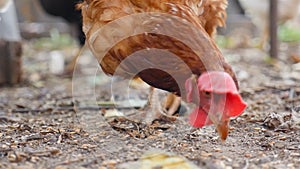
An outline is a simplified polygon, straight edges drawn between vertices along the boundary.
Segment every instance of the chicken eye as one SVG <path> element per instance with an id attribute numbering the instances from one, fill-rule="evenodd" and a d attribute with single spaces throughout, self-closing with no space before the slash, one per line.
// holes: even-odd
<path id="1" fill-rule="evenodd" d="M 211 92 L 205 91 L 203 92 L 204 96 L 209 97 L 211 96 Z"/>

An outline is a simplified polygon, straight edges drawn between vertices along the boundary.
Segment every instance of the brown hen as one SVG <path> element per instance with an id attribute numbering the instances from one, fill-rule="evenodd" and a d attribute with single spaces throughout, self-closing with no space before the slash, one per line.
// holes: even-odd
<path id="1" fill-rule="evenodd" d="M 197 107 L 191 115 L 190 120 L 191 124 L 196 127 L 201 127 L 207 124 L 214 123 L 223 140 L 227 137 L 229 118 L 240 114 L 244 109 L 246 105 L 242 100 L 237 92 L 238 84 L 234 73 L 217 47 L 212 37 L 216 30 L 217 26 L 224 26 L 226 15 L 227 0 L 111 0 L 86 0 L 79 6 L 82 11 L 83 19 L 83 31 L 85 32 L 88 44 L 93 53 L 97 58 L 104 72 L 108 74 L 122 76 L 126 78 L 132 78 L 136 75 L 151 86 L 171 92 L 187 101 L 194 102 Z M 159 105 L 152 103 L 152 106 L 156 107 Z M 157 112 L 162 109 L 156 108 Z"/>

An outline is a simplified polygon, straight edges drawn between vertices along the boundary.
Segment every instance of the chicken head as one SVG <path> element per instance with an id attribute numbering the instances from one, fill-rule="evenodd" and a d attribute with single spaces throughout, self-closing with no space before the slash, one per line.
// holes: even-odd
<path id="1" fill-rule="evenodd" d="M 195 103 L 196 107 L 190 115 L 189 119 L 191 126 L 200 128 L 206 125 L 214 124 L 222 140 L 224 140 L 227 138 L 229 126 L 230 117 L 234 117 L 238 116 L 243 112 L 247 105 L 242 99 L 238 92 L 237 88 L 232 78 L 228 73 L 219 71 L 209 71 L 201 74 L 197 81 L 194 76 L 186 81 L 187 101 Z"/>

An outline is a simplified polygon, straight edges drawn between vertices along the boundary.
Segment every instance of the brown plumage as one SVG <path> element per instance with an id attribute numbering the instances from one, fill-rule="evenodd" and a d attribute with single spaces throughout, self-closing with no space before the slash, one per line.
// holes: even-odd
<path id="1" fill-rule="evenodd" d="M 212 58 L 207 60 L 199 57 L 186 45 L 172 37 L 154 34 L 143 34 L 127 38 L 121 41 L 116 45 L 111 48 L 104 58 L 102 58 L 100 65 L 105 73 L 112 75 L 114 74 L 121 61 L 131 54 L 140 50 L 148 48 L 166 49 L 178 56 L 190 67 L 193 73 L 199 75 L 203 72 L 209 70 L 224 70 L 232 76 L 235 82 L 237 81 L 231 67 L 225 62 L 223 57 L 213 40 L 206 35 L 206 31 L 210 37 L 215 33 L 217 26 L 223 26 L 226 18 L 226 12 L 227 0 L 162 0 L 160 1 L 154 0 L 87 0 L 79 6 L 82 10 L 83 20 L 83 29 L 89 42 L 90 37 L 100 28 L 110 22 L 125 16 L 132 14 L 146 12 L 160 12 L 178 16 L 187 20 L 203 32 L 204 42 L 208 44 L 203 45 L 204 50 L 199 52 L 201 57 Z M 180 94 L 178 87 L 171 76 L 161 71 L 150 69 L 139 73 L 139 76 L 146 82 L 152 86 Z M 191 75 L 179 69 L 176 70 L 172 68 L 179 66 L 167 60 L 170 58 L 161 57 L 160 63 L 166 64 L 164 70 L 170 70 L 170 74 L 175 74 L 182 73 L 182 79 L 185 79 Z M 131 66 L 126 68 L 121 76 L 129 76 L 125 72 L 135 72 L 138 68 Z M 97 42 L 88 43 L 95 51 L 103 48 L 102 44 L 97 46 Z M 213 50 L 212 57 L 204 53 L 209 50 Z M 119 29 L 135 29 L 127 25 Z M 142 66 L 139 60 L 134 61 L 141 67 L 147 67 L 147 65 Z M 179 26 L 173 31 L 182 31 Z M 202 60 L 206 60 L 207 64 L 204 67 Z M 157 21 L 161 23 L 166 21 Z M 97 52 L 93 53 L 97 56 Z M 170 26 L 175 23 L 170 23 Z"/>
<path id="2" fill-rule="evenodd" d="M 78 5 L 78 7 L 84 9 L 83 14 L 84 23 L 86 28 L 96 23 L 102 25 L 119 18 L 128 15 L 136 13 L 149 12 L 163 12 L 182 17 L 196 24 L 200 24 L 206 31 L 209 35 L 213 35 L 216 31 L 216 27 L 225 25 L 226 16 L 227 0 L 159 0 L 161 1 L 153 0 L 110 0 L 112 1 L 104 0 L 85 0 L 83 3 Z M 88 29 L 84 31 L 88 34 Z"/>

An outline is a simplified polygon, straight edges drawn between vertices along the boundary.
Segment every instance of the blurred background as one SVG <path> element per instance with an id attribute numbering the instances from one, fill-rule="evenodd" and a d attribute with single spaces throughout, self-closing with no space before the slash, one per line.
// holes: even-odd
<path id="1" fill-rule="evenodd" d="M 194 162 L 212 168 L 258 168 L 295 168 L 299 167 L 300 104 L 300 0 L 278 0 L 277 9 L 277 18 L 273 14 L 269 18 L 271 0 L 228 0 L 227 21 L 226 27 L 219 29 L 215 39 L 225 57 L 236 73 L 240 86 L 240 93 L 248 105 L 247 110 L 238 118 L 233 120 L 232 124 L 230 140 L 223 144 L 219 144 L 213 128 L 200 129 L 192 133 L 186 128 L 162 126 L 154 130 L 161 134 L 142 139 L 131 139 L 124 131 L 135 131 L 131 126 L 121 126 L 113 129 L 108 123 L 103 123 L 105 118 L 99 110 L 99 105 L 109 107 L 111 116 L 122 113 L 115 110 L 111 98 L 121 101 L 127 101 L 126 106 L 133 106 L 119 111 L 127 113 L 138 112 L 136 108 L 142 107 L 147 101 L 148 90 L 140 90 L 124 91 L 127 84 L 117 79 L 116 90 L 111 94 L 111 78 L 102 72 L 96 60 L 86 47 L 82 50 L 84 43 L 84 36 L 81 30 L 80 11 L 75 10 L 74 6 L 80 0 L 0 0 L 0 167 L 9 168 L 13 165 L 22 168 L 49 168 L 49 166 L 68 166 L 89 168 L 93 165 L 114 166 L 125 159 L 136 160 L 140 158 L 149 145 L 159 149 L 173 147 L 176 153 L 183 154 Z M 270 35 L 276 29 L 278 57 L 270 56 Z M 277 19 L 278 29 L 270 26 L 270 18 Z M 127 93 L 135 104 L 128 104 Z M 74 105 L 81 107 L 80 111 L 76 110 Z M 138 128 L 139 132 L 145 129 Z M 118 149 L 120 145 L 125 147 Z M 127 168 L 137 168 L 131 166 Z"/>

